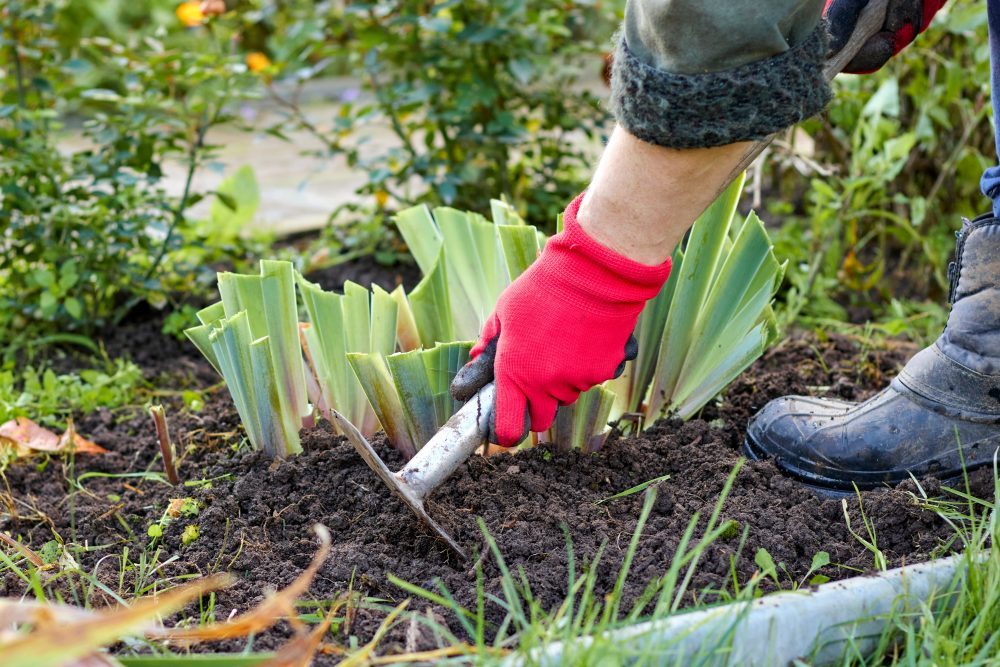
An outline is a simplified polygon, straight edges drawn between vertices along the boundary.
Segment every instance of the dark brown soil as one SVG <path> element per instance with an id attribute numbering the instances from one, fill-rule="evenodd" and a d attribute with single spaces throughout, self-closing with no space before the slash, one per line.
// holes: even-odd
<path id="1" fill-rule="evenodd" d="M 374 283 L 390 291 L 398 285 L 403 285 L 408 291 L 417 285 L 421 277 L 419 269 L 412 261 L 401 261 L 391 266 L 378 264 L 370 256 L 334 265 L 308 274 L 307 278 L 328 290 L 342 291 L 344 282 L 349 280 L 367 287 Z"/>
<path id="2" fill-rule="evenodd" d="M 128 546 L 133 561 L 150 548 L 147 527 L 161 518 L 171 498 L 192 497 L 203 507 L 198 515 L 166 526 L 159 561 L 178 556 L 158 573 L 161 577 L 231 569 L 239 583 L 216 597 L 216 615 L 221 618 L 259 603 L 267 589 L 287 585 L 308 563 L 316 547 L 310 527 L 319 521 L 331 529 L 335 548 L 308 592 L 313 599 L 329 599 L 352 589 L 394 605 L 406 596 L 385 577 L 390 573 L 427 588 L 439 579 L 462 605 L 475 608 L 475 573 L 415 523 L 408 509 L 391 496 L 350 447 L 323 427 L 303 435 L 306 454 L 280 464 L 240 448 L 240 425 L 225 389 L 207 393 L 202 412 L 170 411 L 170 422 L 176 444 L 184 454 L 178 470 L 185 481 L 212 480 L 211 485 L 178 488 L 133 478 L 88 477 L 74 493 L 68 480 L 87 472 L 122 473 L 161 469 L 153 429 L 143 413 L 117 422 L 108 412 L 80 417 L 77 427 L 112 453 L 75 462 L 19 463 L 6 470 L 8 511 L 0 515 L 0 529 L 39 549 L 52 538 L 91 549 L 73 554 L 83 569 L 118 591 L 121 551 Z M 772 350 L 729 389 L 725 400 L 687 423 L 664 422 L 639 437 L 613 440 L 597 455 L 585 456 L 540 447 L 532 451 L 470 460 L 434 495 L 430 510 L 469 551 L 481 552 L 484 542 L 475 519 L 481 516 L 511 569 L 523 568 L 535 599 L 547 610 L 562 601 L 568 590 L 566 529 L 578 564 L 590 562 L 602 547 L 604 555 L 597 568 L 598 596 L 611 591 L 642 505 L 642 493 L 598 505 L 596 501 L 665 474 L 624 590 L 627 609 L 650 580 L 664 573 L 693 514 L 710 515 L 730 471 L 738 462 L 745 423 L 767 400 L 788 393 L 818 393 L 859 400 L 884 385 L 912 350 L 864 351 L 844 337 L 821 341 L 810 335 L 794 337 Z M 709 548 L 689 588 L 686 603 L 719 599 L 719 591 L 732 590 L 733 573 L 742 584 L 755 573 L 754 553 L 762 547 L 783 567 L 786 584 L 803 579 L 816 552 L 828 551 L 832 562 L 821 573 L 835 579 L 872 569 L 872 555 L 847 530 L 840 500 L 823 499 L 777 472 L 769 462 L 747 462 L 739 474 L 721 515 L 739 528 Z M 879 546 L 892 566 L 923 560 L 950 547 L 951 531 L 940 519 L 916 506 L 906 486 L 861 494 L 865 515 L 875 523 Z M 139 329 L 119 341 L 156 376 L 166 371 L 177 388 L 218 382 L 188 348 Z M 373 609 L 360 609 L 348 631 L 367 642 L 385 614 Z M 503 597 L 496 561 L 482 559 L 486 593 Z M 8 572 L 0 582 L 0 596 L 22 596 L 27 584 Z M 273 648 L 289 635 L 281 626 L 255 639 L 254 648 Z M 992 476 L 985 471 L 972 475 L 974 492 L 992 492 Z M 186 524 L 198 524 L 201 537 L 185 548 L 179 539 Z M 405 628 L 391 632 L 383 651 L 403 646 Z M 382 442 L 376 445 L 391 468 L 402 460 Z M 847 500 L 855 527 L 862 525 L 856 497 Z M 489 602 L 486 612 L 495 624 L 504 616 L 499 606 Z M 135 573 L 126 574 L 123 595 L 129 596 Z M 460 630 L 446 610 L 432 610 Z M 421 634 L 416 646 L 430 646 L 431 638 Z"/>

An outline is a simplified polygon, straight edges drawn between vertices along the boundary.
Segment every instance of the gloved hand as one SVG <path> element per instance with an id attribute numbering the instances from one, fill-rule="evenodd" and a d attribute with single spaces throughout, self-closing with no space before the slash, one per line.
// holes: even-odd
<path id="1" fill-rule="evenodd" d="M 869 73 L 878 70 L 891 58 L 912 42 L 922 32 L 927 28 L 935 14 L 944 5 L 946 0 L 889 0 L 885 22 L 882 30 L 869 39 L 844 70 L 849 73 Z M 847 43 L 864 8 L 870 0 L 827 0 L 826 13 L 831 38 L 830 47 L 833 52 L 839 51 Z"/>
<path id="2" fill-rule="evenodd" d="M 583 195 L 578 196 L 564 212 L 564 231 L 550 238 L 538 260 L 503 292 L 472 353 L 473 360 L 460 371 L 451 385 L 456 400 L 468 400 L 483 386 L 496 378 L 497 396 L 491 440 L 503 446 L 512 446 L 523 440 L 529 430 L 544 431 L 552 425 L 558 406 L 574 403 L 579 394 L 622 373 L 627 359 L 634 359 L 638 350 L 632 333 L 645 302 L 657 295 L 670 274 L 670 260 L 656 267 L 637 263 L 599 244 L 583 231 L 576 218 Z"/>

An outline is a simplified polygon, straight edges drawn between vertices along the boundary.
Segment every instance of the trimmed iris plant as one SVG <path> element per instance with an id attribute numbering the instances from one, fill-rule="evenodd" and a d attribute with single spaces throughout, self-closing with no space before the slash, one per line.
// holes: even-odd
<path id="1" fill-rule="evenodd" d="M 310 423 L 315 410 L 330 420 L 331 410 L 340 412 L 368 438 L 380 428 L 406 459 L 413 456 L 460 406 L 450 395 L 451 380 L 468 359 L 472 344 L 506 286 L 532 264 L 546 238 L 522 220 L 508 203 L 492 201 L 493 223 L 480 215 L 447 208 L 414 207 L 398 213 L 397 224 L 424 276 L 410 294 L 347 283 L 343 294 L 328 292 L 297 274 L 288 262 L 263 261 L 260 276 L 219 275 L 220 302 L 199 312 L 201 324 L 186 333 L 225 378 L 252 445 L 278 457 L 300 452 L 299 430 Z M 694 224 L 686 244 L 674 253 L 674 272 L 658 297 L 648 303 L 638 322 L 639 357 L 628 364 L 622 377 L 584 393 L 574 406 L 561 407 L 551 430 L 532 439 L 553 441 L 559 448 L 595 451 L 606 441 L 609 423 L 625 415 L 640 416 L 646 425 L 667 414 L 689 419 L 760 355 L 777 335 L 771 303 L 783 275 L 763 225 L 754 213 L 738 220 L 735 209 L 743 185 L 740 178 Z M 306 321 L 299 323 L 296 284 Z"/>
<path id="2" fill-rule="evenodd" d="M 311 410 L 307 396 L 305 375 L 301 351 L 293 268 L 289 262 L 262 260 L 259 276 L 219 273 L 218 284 L 221 300 L 197 313 L 201 325 L 185 330 L 186 334 L 224 378 L 253 447 L 278 458 L 301 452 L 299 433 Z"/>
<path id="3" fill-rule="evenodd" d="M 691 228 L 686 244 L 674 251 L 672 275 L 658 296 L 649 302 L 640 316 L 635 334 L 640 345 L 637 360 L 628 363 L 623 376 L 606 384 L 618 396 L 612 417 L 625 413 L 641 416 L 647 427 L 663 416 L 692 417 L 760 356 L 777 337 L 777 325 L 771 304 L 784 275 L 785 265 L 777 261 L 764 225 L 753 211 L 743 220 L 735 214 L 744 179 L 741 175 L 699 218 Z"/>

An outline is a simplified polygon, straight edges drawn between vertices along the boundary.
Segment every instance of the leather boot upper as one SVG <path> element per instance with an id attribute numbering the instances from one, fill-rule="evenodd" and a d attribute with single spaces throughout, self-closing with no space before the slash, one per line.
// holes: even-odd
<path id="1" fill-rule="evenodd" d="M 986 215 L 964 225 L 958 237 L 956 260 L 950 268 L 952 310 L 945 330 L 936 342 L 913 357 L 890 386 L 860 405 L 813 397 L 784 397 L 771 402 L 753 418 L 748 428 L 746 446 L 750 456 L 771 458 L 784 471 L 821 486 L 846 490 L 898 482 L 912 475 L 950 477 L 969 469 L 991 463 L 1000 445 L 1000 219 Z"/>
<path id="2" fill-rule="evenodd" d="M 958 362 L 981 373 L 995 375 L 1000 373 L 1000 219 L 990 216 L 982 216 L 971 222 L 966 222 L 959 236 L 955 262 L 950 268 L 952 279 L 951 301 L 952 307 L 947 326 L 938 343 L 944 354 Z"/>

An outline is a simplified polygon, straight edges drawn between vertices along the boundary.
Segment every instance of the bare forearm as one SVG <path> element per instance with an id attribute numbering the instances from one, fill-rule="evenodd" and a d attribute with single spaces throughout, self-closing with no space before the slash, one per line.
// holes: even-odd
<path id="1" fill-rule="evenodd" d="M 578 219 L 584 230 L 598 242 L 637 262 L 652 265 L 662 263 L 701 213 L 710 205 L 732 174 L 749 144 L 742 142 L 718 147 L 679 150 L 666 148 L 641 141 L 619 127 L 615 128 L 583 201 Z"/>

